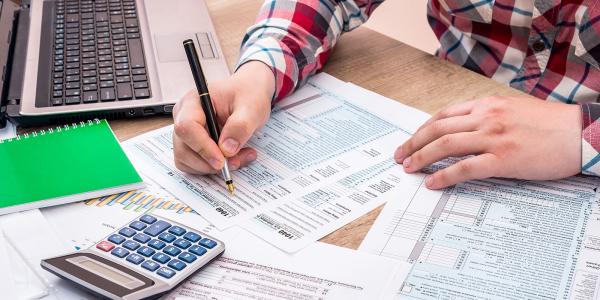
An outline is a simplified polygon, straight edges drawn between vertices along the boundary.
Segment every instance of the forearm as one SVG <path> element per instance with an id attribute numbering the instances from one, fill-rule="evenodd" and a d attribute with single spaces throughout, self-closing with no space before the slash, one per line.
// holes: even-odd
<path id="1" fill-rule="evenodd" d="M 309 76 L 320 70 L 330 55 L 332 50 L 342 33 L 356 28 L 365 22 L 373 11 L 383 0 L 347 0 L 339 1 L 327 0 L 323 1 L 307 0 L 267 0 L 260 9 L 256 24 L 249 28 L 242 43 L 240 60 L 237 68 L 249 61 L 261 61 L 270 67 L 275 77 L 275 91 L 272 99 L 278 100 L 284 97 L 305 82 Z"/>

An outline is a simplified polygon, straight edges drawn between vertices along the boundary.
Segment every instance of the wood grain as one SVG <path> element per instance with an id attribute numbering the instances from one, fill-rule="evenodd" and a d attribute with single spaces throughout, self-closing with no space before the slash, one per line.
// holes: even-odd
<path id="1" fill-rule="evenodd" d="M 324 71 L 344 81 L 348 81 L 375 92 L 432 114 L 446 105 L 493 95 L 525 95 L 520 92 L 475 73 L 432 56 L 366 28 L 361 28 L 346 34 L 341 38 Z M 258 0 L 206 0 L 222 47 L 230 69 L 233 70 L 239 54 L 239 46 L 247 28 L 252 25 L 262 1 Z M 358 247 L 382 208 L 381 206 L 351 223 L 325 237 L 320 241 L 354 249 Z M 172 119 L 166 116 L 141 119 L 109 121 L 118 138 L 122 141 L 148 131 L 162 127 L 172 123 Z"/>

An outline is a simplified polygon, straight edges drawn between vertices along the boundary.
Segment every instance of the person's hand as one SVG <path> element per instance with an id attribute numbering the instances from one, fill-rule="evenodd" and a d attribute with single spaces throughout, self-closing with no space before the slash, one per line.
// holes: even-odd
<path id="1" fill-rule="evenodd" d="M 205 116 L 199 101 L 198 93 L 194 89 L 176 103 L 173 113 L 174 123 L 174 132 L 173 139 L 175 163 L 177 168 L 187 173 L 202 174 L 214 173 L 221 169 L 227 156 L 230 169 L 234 170 L 244 166 L 256 159 L 257 154 L 255 150 L 250 148 L 244 148 L 245 144 L 256 130 L 263 126 L 269 118 L 275 82 L 272 71 L 261 62 L 252 61 L 243 65 L 228 79 L 217 82 L 209 83 L 209 90 L 218 121 L 222 127 L 221 133 L 218 145 L 211 139 L 205 127 Z"/>
<path id="2" fill-rule="evenodd" d="M 550 180 L 568 177 L 579 173 L 581 165 L 581 111 L 579 105 L 571 105 L 527 98 L 490 97 L 485 99 L 467 102 L 451 106 L 439 112 L 419 128 L 413 136 L 397 149 L 394 156 L 397 163 L 402 163 L 406 172 L 412 173 L 448 157 L 459 157 L 469 155 L 474 155 L 427 176 L 425 183 L 429 189 L 439 189 L 467 180 L 494 177 L 514 178 L 532 180 Z"/>

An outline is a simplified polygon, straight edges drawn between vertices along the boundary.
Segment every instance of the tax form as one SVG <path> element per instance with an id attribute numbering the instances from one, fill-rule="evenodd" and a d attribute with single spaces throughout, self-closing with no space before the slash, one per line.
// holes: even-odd
<path id="1" fill-rule="evenodd" d="M 248 144 L 258 151 L 258 159 L 253 164 L 232 173 L 237 189 L 234 197 L 228 194 L 219 176 L 194 176 L 178 171 L 173 162 L 172 127 L 166 127 L 127 141 L 122 145 L 132 162 L 140 172 L 162 184 L 180 199 L 193 208 L 218 228 L 223 229 L 236 225 L 241 226 L 286 252 L 295 252 L 373 209 L 390 199 L 403 183 L 404 171 L 392 159 L 396 147 L 409 137 L 428 116 L 424 113 L 355 86 L 340 81 L 326 74 L 321 74 L 312 78 L 307 85 L 276 105 L 267 124 L 255 134 Z"/>
<path id="2" fill-rule="evenodd" d="M 578 176 L 551 182 L 542 182 L 492 179 L 467 182 L 442 191 L 430 191 L 423 186 L 424 175 L 411 175 L 413 184 L 418 186 L 418 190 L 403 193 L 394 201 L 388 202 L 361 245 L 359 250 L 411 263 L 412 267 L 405 279 L 394 282 L 388 295 L 390 299 L 565 299 L 597 299 L 600 295 L 600 210 L 597 190 L 600 183 L 599 178 Z"/>

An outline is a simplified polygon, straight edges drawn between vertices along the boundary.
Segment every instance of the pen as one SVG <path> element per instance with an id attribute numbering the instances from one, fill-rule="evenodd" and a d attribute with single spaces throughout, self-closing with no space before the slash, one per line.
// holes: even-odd
<path id="1" fill-rule="evenodd" d="M 200 102 L 204 112 L 209 133 L 214 142 L 218 144 L 220 134 L 220 130 L 212 104 L 207 86 L 195 47 L 193 40 L 189 39 L 182 42 L 185 50 L 191 70 L 198 92 L 200 98 Z M 235 188 L 230 172 L 228 168 L 227 159 L 226 158 L 221 173 L 229 192 L 232 196 Z"/>

